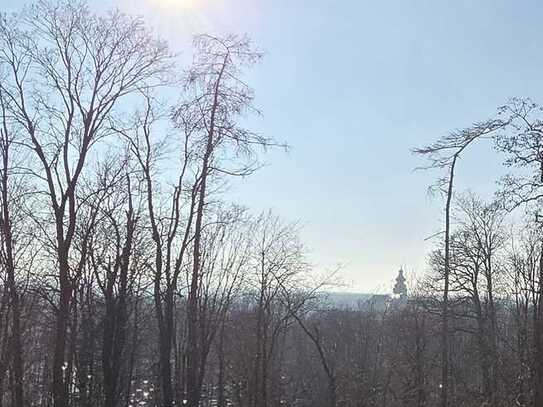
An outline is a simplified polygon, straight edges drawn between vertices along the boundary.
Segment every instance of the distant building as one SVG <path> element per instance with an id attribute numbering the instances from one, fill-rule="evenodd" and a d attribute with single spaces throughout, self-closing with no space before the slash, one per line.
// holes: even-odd
<path id="1" fill-rule="evenodd" d="M 404 269 L 400 268 L 397 276 L 395 285 L 393 289 L 393 294 L 397 295 L 401 299 L 405 299 L 407 296 L 407 287 L 405 283 L 406 280 L 403 274 L 403 270 Z"/>
<path id="2" fill-rule="evenodd" d="M 408 291 L 403 269 L 400 268 L 396 277 L 394 286 L 392 288 L 392 293 L 382 294 L 357 293 L 341 292 L 327 292 L 322 294 L 323 303 L 335 309 L 350 310 L 371 310 L 378 313 L 385 313 L 391 306 L 396 307 L 403 307 L 408 301 Z"/>
<path id="3" fill-rule="evenodd" d="M 375 295 L 374 295 L 369 299 L 367 304 L 369 309 L 380 313 L 385 312 L 389 306 L 392 300 L 391 296 L 388 294 L 377 294 Z"/>
<path id="4" fill-rule="evenodd" d="M 407 290 L 406 281 L 403 270 L 401 267 L 396 278 L 396 282 L 393 288 L 393 295 L 387 294 L 378 294 L 371 296 L 367 303 L 370 309 L 375 310 L 373 311 L 383 312 L 387 310 L 391 304 L 394 304 L 400 306 L 406 303 L 408 291 Z"/>

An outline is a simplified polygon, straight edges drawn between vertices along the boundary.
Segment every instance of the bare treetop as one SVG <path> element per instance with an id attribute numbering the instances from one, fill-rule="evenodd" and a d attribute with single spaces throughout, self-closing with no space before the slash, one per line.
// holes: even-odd
<path id="1" fill-rule="evenodd" d="M 411 151 L 416 154 L 425 156 L 429 163 L 425 166 L 420 167 L 421 169 L 442 168 L 450 166 L 455 156 L 459 156 L 469 144 L 480 138 L 486 137 L 500 129 L 504 128 L 508 122 L 500 119 L 491 119 L 489 120 L 475 123 L 469 127 L 451 132 L 429 145 L 420 148 L 416 148 Z"/>
<path id="2" fill-rule="evenodd" d="M 263 53 L 255 49 L 247 36 L 231 35 L 221 38 L 205 34 L 194 37 L 195 54 L 193 64 L 185 73 L 184 83 L 186 97 L 173 112 L 173 118 L 179 128 L 190 134 L 193 145 L 200 156 L 204 155 L 209 147 L 214 151 L 210 156 L 212 170 L 233 175 L 248 175 L 259 167 L 255 155 L 257 146 L 263 148 L 280 145 L 270 138 L 263 136 L 240 125 L 238 120 L 248 114 L 261 114 L 254 104 L 254 91 L 242 78 L 244 69 L 252 66 L 262 58 Z M 208 144 L 210 134 L 212 134 L 211 145 Z"/>

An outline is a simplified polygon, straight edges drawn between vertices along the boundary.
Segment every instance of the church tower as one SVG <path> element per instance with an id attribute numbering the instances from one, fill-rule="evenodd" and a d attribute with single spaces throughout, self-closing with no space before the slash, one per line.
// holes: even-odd
<path id="1" fill-rule="evenodd" d="M 393 291 L 394 294 L 399 296 L 400 299 L 403 299 L 407 297 L 407 287 L 405 283 L 406 280 L 403 274 L 403 270 L 401 267 L 396 278 L 396 282 Z"/>

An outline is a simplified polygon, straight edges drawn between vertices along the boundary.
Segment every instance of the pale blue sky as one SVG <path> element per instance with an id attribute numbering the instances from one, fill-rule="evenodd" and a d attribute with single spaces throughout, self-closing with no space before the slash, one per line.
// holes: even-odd
<path id="1" fill-rule="evenodd" d="M 234 184 L 232 198 L 257 210 L 271 208 L 288 220 L 298 220 L 304 224 L 303 238 L 310 249 L 310 260 L 321 268 L 333 268 L 336 263 L 344 264 L 342 278 L 358 291 L 388 290 L 399 266 L 404 265 L 408 271 L 423 272 L 429 244 L 423 239 L 440 229 L 441 201 L 427 197 L 426 188 L 435 175 L 413 172 L 420 161 L 409 153 L 410 148 L 424 144 L 452 129 L 468 125 L 475 120 L 486 118 L 510 97 L 529 96 L 541 102 L 543 57 L 542 36 L 543 7 L 538 1 L 436 1 L 288 0 L 102 0 L 89 2 L 98 8 L 113 3 L 127 12 L 141 14 L 179 51 L 185 50 L 192 34 L 204 31 L 249 33 L 267 54 L 262 64 L 248 78 L 256 90 L 258 105 L 265 113 L 255 126 L 268 136 L 287 141 L 292 148 L 289 154 L 278 151 L 268 153 L 264 158 L 269 165 L 251 178 Z M 493 179 L 501 170 L 493 155 L 481 147 L 466 156 L 460 168 L 459 180 L 460 188 L 470 187 L 476 191 L 489 192 L 493 187 Z M 17 2 L 0 0 L 2 8 L 15 8 Z"/>

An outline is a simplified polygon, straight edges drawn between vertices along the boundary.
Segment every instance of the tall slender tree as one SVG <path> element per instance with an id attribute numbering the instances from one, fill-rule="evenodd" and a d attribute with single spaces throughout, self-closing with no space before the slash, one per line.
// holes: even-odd
<path id="1" fill-rule="evenodd" d="M 185 80 L 187 98 L 174 112 L 173 117 L 179 128 L 192 131 L 191 143 L 199 164 L 198 170 L 199 178 L 195 207 L 194 233 L 192 247 L 192 268 L 189 280 L 189 288 L 187 302 L 187 375 L 186 381 L 188 406 L 195 407 L 199 405 L 200 396 L 197 384 L 200 370 L 203 368 L 198 347 L 199 340 L 198 299 L 202 270 L 202 239 L 205 222 L 205 210 L 212 180 L 218 175 L 248 175 L 256 169 L 254 157 L 256 147 L 273 145 L 272 141 L 242 127 L 239 123 L 240 115 L 257 111 L 253 106 L 253 90 L 242 80 L 243 69 L 252 65 L 260 59 L 262 54 L 252 48 L 250 40 L 246 37 L 229 36 L 222 38 L 205 35 L 196 36 L 194 43 L 195 53 L 193 65 L 188 71 Z M 234 167 L 227 166 L 229 162 L 234 161 Z"/>
<path id="2" fill-rule="evenodd" d="M 440 407 L 448 407 L 449 383 L 449 348 L 450 344 L 449 315 L 450 256 L 451 214 L 451 205 L 453 197 L 455 172 L 458 159 L 463 152 L 475 141 L 505 127 L 507 123 L 499 119 L 494 119 L 478 123 L 470 127 L 462 130 L 453 132 L 426 147 L 414 149 L 414 153 L 428 158 L 430 162 L 426 169 L 434 168 L 443 169 L 447 172 L 446 176 L 438 180 L 437 186 L 445 195 L 444 263 L 442 315 L 442 331 L 441 366 L 442 370 L 440 387 L 441 391 Z"/>
<path id="3" fill-rule="evenodd" d="M 12 211 L 19 209 L 17 205 L 23 197 L 17 195 L 23 192 L 20 181 L 15 181 L 13 175 L 18 172 L 16 168 L 17 162 L 16 154 L 17 140 L 12 131 L 5 99 L 2 90 L 0 89 L 0 204 L 1 211 L 0 216 L 0 258 L 3 270 L 6 274 L 8 292 L 11 311 L 11 339 L 10 354 L 12 359 L 10 363 L 14 385 L 14 407 L 21 407 L 25 406 L 23 377 L 24 373 L 24 367 L 22 337 L 21 308 L 20 296 L 17 279 L 17 250 L 15 243 L 17 232 L 14 228 L 14 224 L 20 228 L 22 224 L 16 225 Z"/>

